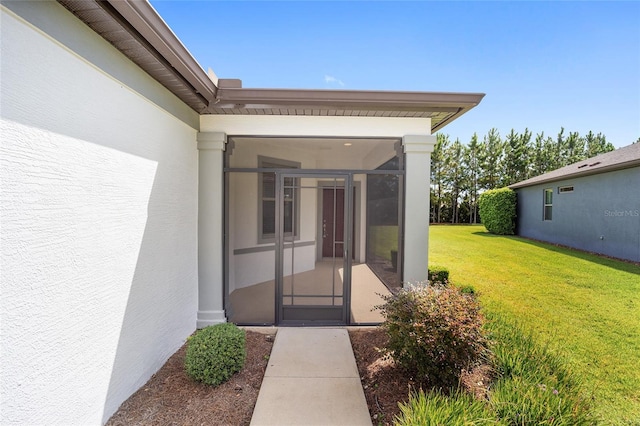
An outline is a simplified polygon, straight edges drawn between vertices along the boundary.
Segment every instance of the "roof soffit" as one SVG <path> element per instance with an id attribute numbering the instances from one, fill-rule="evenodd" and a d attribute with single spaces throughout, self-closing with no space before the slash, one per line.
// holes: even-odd
<path id="1" fill-rule="evenodd" d="M 59 0 L 57 1 L 82 21 L 179 98 L 197 112 L 201 112 L 215 99 L 217 87 L 162 19 L 147 1 L 127 1 Z"/>
<path id="2" fill-rule="evenodd" d="M 110 5 L 121 14 L 180 74 L 208 101 L 212 101 L 216 95 L 217 87 L 178 38 L 147 1 L 117 1 L 109 0 Z"/>
<path id="3" fill-rule="evenodd" d="M 264 89 L 242 88 L 225 88 L 221 86 L 216 103 L 210 105 L 205 112 L 210 114 L 255 115 L 310 115 L 343 116 L 396 117 L 414 117 L 432 118 L 432 131 L 435 131 L 479 104 L 485 94 L 477 93 L 413 92 L 329 90 Z"/>

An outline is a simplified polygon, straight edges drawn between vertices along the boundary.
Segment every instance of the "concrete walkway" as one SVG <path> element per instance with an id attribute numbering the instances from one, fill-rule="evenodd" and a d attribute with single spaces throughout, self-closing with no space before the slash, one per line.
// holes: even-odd
<path id="1" fill-rule="evenodd" d="M 348 334 L 346 329 L 310 328 L 292 328 L 280 327 L 277 333 L 271 355 L 259 393 L 251 422 L 251 426 L 272 425 L 348 425 L 372 425 L 356 365 Z"/>

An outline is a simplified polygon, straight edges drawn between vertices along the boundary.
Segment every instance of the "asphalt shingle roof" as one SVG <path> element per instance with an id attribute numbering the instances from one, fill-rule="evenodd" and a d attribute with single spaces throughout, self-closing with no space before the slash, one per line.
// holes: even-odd
<path id="1" fill-rule="evenodd" d="M 640 143 L 636 143 L 631 145 L 581 161 L 529 179 L 508 186 L 513 189 L 569 178 L 589 175 L 627 168 L 640 166 Z"/>

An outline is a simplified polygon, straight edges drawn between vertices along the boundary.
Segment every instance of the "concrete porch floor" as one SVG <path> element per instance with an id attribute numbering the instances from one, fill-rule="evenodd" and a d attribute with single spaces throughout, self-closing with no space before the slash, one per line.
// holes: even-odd
<path id="1" fill-rule="evenodd" d="M 324 260 L 316 263 L 316 269 L 293 275 L 293 280 L 296 297 L 285 297 L 284 304 L 310 304 L 342 305 L 343 268 L 336 268 L 332 279 L 333 264 L 332 260 Z M 380 294 L 389 296 L 390 292 L 366 264 L 354 264 L 352 268 L 351 303 L 351 323 L 377 323 L 383 320 L 381 314 L 374 307 L 384 302 Z M 269 281 L 233 291 L 230 296 L 230 301 L 233 308 L 230 321 L 237 323 L 251 324 L 272 323 L 275 316 L 275 281 Z M 284 294 L 292 294 L 291 276 L 284 279 Z M 318 298 L 309 298 L 304 296 L 312 294 L 325 296 Z M 332 280 L 334 286 L 332 298 Z"/>

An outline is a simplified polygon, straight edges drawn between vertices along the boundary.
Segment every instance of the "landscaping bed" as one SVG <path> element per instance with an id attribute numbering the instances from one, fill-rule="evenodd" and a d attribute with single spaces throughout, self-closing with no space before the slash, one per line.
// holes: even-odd
<path id="1" fill-rule="evenodd" d="M 373 327 L 348 330 L 372 423 L 376 425 L 391 425 L 398 421 L 400 425 L 427 424 L 429 420 L 441 424 L 484 424 L 488 423 L 514 424 L 592 425 L 598 422 L 589 409 L 595 402 L 590 392 L 584 393 L 579 378 L 565 368 L 564 360 L 551 352 L 546 344 L 540 344 L 527 332 L 500 316 L 492 315 L 485 329 L 490 337 L 491 355 L 477 360 L 471 371 L 462 371 L 458 381 L 460 388 L 449 393 L 449 387 L 430 389 L 436 377 L 431 376 L 420 385 L 397 362 L 385 356 L 381 349 L 392 342 L 384 329 Z M 273 336 L 246 331 L 247 355 L 244 368 L 220 386 L 214 387 L 195 382 L 186 375 L 184 365 L 186 347 L 182 348 L 139 390 L 125 402 L 107 425 L 142 425 L 159 424 L 192 425 L 196 424 L 227 425 L 249 425 L 273 344 Z"/>
<path id="2" fill-rule="evenodd" d="M 391 359 L 387 358 L 379 351 L 389 340 L 383 329 L 377 328 L 350 330 L 349 334 L 362 383 L 373 425 L 392 425 L 395 419 L 400 413 L 399 402 L 407 402 L 410 392 L 419 390 L 415 381 L 404 373 L 400 368 L 396 367 Z M 485 397 L 490 379 L 490 368 L 486 365 L 482 365 L 469 372 L 464 372 L 461 379 L 462 387 L 480 399 Z"/>
<path id="3" fill-rule="evenodd" d="M 186 344 L 175 353 L 155 375 L 141 388 L 122 404 L 118 411 L 112 416 L 107 425 L 112 426 L 149 425 L 153 424 L 174 425 L 249 425 L 273 344 L 273 336 L 246 330 L 247 355 L 244 368 L 218 387 L 214 387 L 193 381 L 185 374 L 184 362 L 186 350 Z"/>
<path id="4" fill-rule="evenodd" d="M 208 386 L 191 380 L 185 373 L 184 364 L 186 345 L 179 349 L 149 381 L 128 399 L 110 419 L 106 426 L 165 424 L 178 425 L 249 425 L 273 344 L 273 336 L 246 330 L 247 356 L 244 368 L 227 382 L 217 387 Z M 373 424 L 391 424 L 395 415 L 399 413 L 398 402 L 406 400 L 413 381 L 407 377 L 388 360 L 383 360 L 377 349 L 383 346 L 387 338 L 383 331 L 377 328 L 351 331 L 349 332 Z"/>

